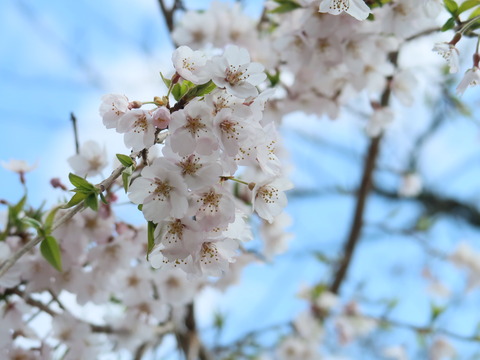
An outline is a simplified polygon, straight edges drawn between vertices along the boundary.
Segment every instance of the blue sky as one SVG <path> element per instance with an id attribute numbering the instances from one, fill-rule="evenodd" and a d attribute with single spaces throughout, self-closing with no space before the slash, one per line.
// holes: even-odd
<path id="1" fill-rule="evenodd" d="M 46 199 L 53 205 L 61 194 L 49 186 L 50 177 L 60 177 L 66 181 L 69 170 L 65 160 L 75 152 L 69 113 L 74 112 L 79 121 L 80 142 L 92 139 L 106 143 L 111 159 L 116 152 L 126 152 L 122 145 L 122 138 L 114 132 L 104 130 L 98 112 L 100 97 L 106 93 L 124 93 L 132 99 L 148 98 L 164 89 L 157 72 L 170 70 L 171 44 L 156 1 L 90 0 L 70 2 L 63 1 L 3 0 L 0 5 L 0 125 L 0 160 L 23 159 L 31 163 L 39 162 L 37 169 L 27 175 L 30 201 L 36 206 Z M 232 288 L 216 306 L 228 314 L 226 340 L 247 329 L 285 321 L 305 305 L 295 297 L 300 284 L 311 284 L 322 279 L 329 280 L 328 269 L 310 254 L 311 250 L 320 251 L 333 256 L 344 240 L 351 215 L 353 197 L 333 191 L 327 195 L 318 194 L 309 198 L 291 197 L 288 211 L 294 219 L 291 252 L 281 256 L 276 264 L 259 265 L 247 270 L 246 285 Z M 405 224 L 420 213 L 420 209 L 407 201 L 391 205 L 381 198 L 373 197 L 368 205 L 366 233 L 351 270 L 351 280 L 345 287 L 345 293 L 354 296 L 358 285 L 364 281 L 374 299 L 402 296 L 403 300 L 393 315 L 412 323 L 423 325 L 430 303 L 421 274 L 423 267 L 430 262 L 417 242 L 404 235 L 380 234 L 372 224 L 383 220 L 388 213 L 398 211 L 394 222 Z M 292 176 L 299 189 L 314 191 L 338 186 L 349 191 L 356 186 L 360 175 L 362 154 L 367 141 L 362 134 L 362 125 L 347 116 L 334 122 L 295 115 L 286 120 L 285 144 L 295 165 Z M 480 170 L 478 159 L 479 131 L 475 121 L 452 117 L 421 154 L 420 163 L 427 186 L 446 194 L 478 200 L 480 194 L 477 186 Z M 420 105 L 401 113 L 398 123 L 386 140 L 380 166 L 404 169 L 404 148 L 409 146 L 420 129 L 428 122 L 428 111 Z M 444 251 L 451 250 L 460 239 L 478 239 L 478 231 L 449 219 L 440 219 L 426 236 Z M 0 167 L 1 200 L 16 201 L 21 197 L 22 190 L 15 175 Z M 474 317 L 457 316 L 458 310 L 453 310 L 452 315 L 442 325 L 463 332 L 474 328 L 478 319 Z M 434 267 L 455 286 L 462 287 L 461 274 L 443 265 Z M 377 174 L 384 184 L 394 189 L 398 184 L 398 177 L 388 171 Z M 458 305 L 468 314 L 475 309 L 478 292 Z M 412 344 L 414 336 L 400 332 L 404 337 L 393 339 Z M 248 1 L 248 12 L 258 13 L 258 2 Z M 470 102 L 479 101 L 474 89 L 465 97 Z M 341 156 L 331 143 L 352 155 Z M 186 1 L 187 7 L 192 4 L 199 7 L 206 2 Z M 233 311 L 232 303 L 241 305 L 242 311 Z M 457 171 L 464 159 L 473 159 Z M 461 343 L 462 349 L 472 349 L 471 345 Z M 271 308 L 271 294 L 274 294 L 275 307 Z"/>

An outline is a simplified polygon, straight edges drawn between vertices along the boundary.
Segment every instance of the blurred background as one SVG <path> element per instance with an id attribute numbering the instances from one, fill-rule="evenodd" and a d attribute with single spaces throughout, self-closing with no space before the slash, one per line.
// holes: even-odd
<path id="1" fill-rule="evenodd" d="M 342 290 L 342 300 L 356 299 L 368 315 L 380 316 L 388 309 L 389 316 L 401 322 L 421 326 L 429 323 L 433 306 L 446 307 L 435 326 L 466 336 L 478 334 L 480 324 L 478 287 L 469 287 L 467 272 L 455 267 L 447 259 L 462 240 L 479 250 L 480 213 L 478 208 L 480 168 L 478 106 L 478 88 L 469 89 L 463 99 L 466 105 L 461 112 L 451 95 L 458 78 L 438 91 L 431 86 L 445 78 L 438 76 L 438 68 L 425 70 L 425 65 L 431 61 L 441 64 L 441 59 L 430 51 L 436 39 L 428 38 L 414 44 L 415 59 L 402 59 L 421 72 L 414 106 L 400 112 L 384 140 L 375 181 L 375 190 L 369 200 L 364 231 L 346 282 Z M 173 47 L 157 1 L 91 0 L 65 1 L 2 0 L 0 7 L 0 160 L 23 159 L 37 168 L 26 175 L 29 203 L 37 207 L 45 200 L 49 206 L 62 200 L 64 195 L 50 186 L 50 178 L 59 177 L 66 185 L 70 168 L 65 160 L 75 152 L 71 113 L 77 118 L 80 143 L 94 139 L 105 146 L 112 161 L 116 153 L 127 153 L 121 135 L 104 129 L 98 111 L 101 95 L 109 93 L 123 93 L 133 100 L 148 100 L 165 92 L 158 72 L 172 72 L 171 57 Z M 293 113 L 284 119 L 283 133 L 295 189 L 290 192 L 287 212 L 292 218 L 290 250 L 271 263 L 253 265 L 247 268 L 241 284 L 224 292 L 206 292 L 200 299 L 199 321 L 207 342 L 219 341 L 226 344 L 250 331 L 288 322 L 307 304 L 297 295 L 303 287 L 332 279 L 332 262 L 337 256 L 348 233 L 368 139 L 364 133 L 365 118 L 353 109 L 346 109 L 336 121 Z M 400 325 L 375 340 L 383 345 L 404 344 L 414 359 L 427 359 L 420 342 L 433 342 L 435 337 L 422 337 L 407 327 Z M 24 193 L 16 175 L 0 166 L 0 199 L 17 202 Z M 405 175 L 409 170 L 419 176 L 424 186 L 421 195 L 411 198 L 398 195 Z M 459 359 L 480 358 L 479 344 L 447 336 L 459 351 Z M 371 345 L 367 340 L 346 349 L 346 353 L 360 359 L 377 358 L 367 350 Z M 259 1 L 242 1 L 245 11 L 254 18 L 261 14 L 263 3 Z M 214 314 L 225 316 L 225 326 L 219 339 L 212 326 Z M 132 206 L 119 213 L 129 220 L 140 223 L 141 219 Z M 187 9 L 209 7 L 209 1 L 184 1 Z M 399 301 L 397 305 L 389 310 L 389 304 Z M 251 247 L 262 247 L 256 240 Z"/>

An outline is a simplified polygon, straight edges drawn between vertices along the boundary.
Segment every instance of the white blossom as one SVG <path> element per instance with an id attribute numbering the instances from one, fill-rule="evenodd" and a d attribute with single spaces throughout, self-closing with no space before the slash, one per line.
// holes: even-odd
<path id="1" fill-rule="evenodd" d="M 212 77 L 212 81 L 220 88 L 225 88 L 231 94 L 244 99 L 250 96 L 255 96 L 259 93 L 255 87 L 265 80 L 266 76 L 263 65 L 250 61 L 250 56 L 247 50 L 236 46 L 230 45 L 226 47 L 223 55 L 212 58 L 210 65 L 210 69 Z"/>
<path id="2" fill-rule="evenodd" d="M 472 87 L 477 85 L 480 84 L 480 72 L 479 67 L 475 66 L 470 69 L 467 70 L 458 86 L 457 85 L 456 91 L 458 95 L 463 95 L 463 94 L 468 87 Z"/>
<path id="3" fill-rule="evenodd" d="M 285 178 L 276 178 L 274 179 L 269 179 L 256 183 L 252 191 L 252 202 L 254 211 L 262 218 L 271 223 L 272 223 L 275 217 L 281 213 L 287 204 L 287 198 L 284 192 L 292 188 L 291 182 Z"/>
<path id="4" fill-rule="evenodd" d="M 102 148 L 97 142 L 93 141 L 87 141 L 79 148 L 79 153 L 68 158 L 67 160 L 69 164 L 77 175 L 82 176 L 94 176 L 101 173 L 101 172 L 108 164 L 107 155 L 105 147 Z"/>
<path id="5" fill-rule="evenodd" d="M 358 20 L 365 20 L 371 12 L 369 7 L 365 3 L 363 0 L 322 0 L 319 7 L 319 12 L 324 12 L 329 13 L 334 15 L 338 15 L 344 12 L 350 15 Z"/>
<path id="6" fill-rule="evenodd" d="M 433 49 L 436 52 L 440 55 L 447 61 L 449 68 L 450 73 L 454 73 L 458 72 L 459 64 L 459 52 L 457 48 L 453 45 L 448 43 L 442 42 L 444 43 L 436 43 Z"/>
<path id="7" fill-rule="evenodd" d="M 206 55 L 202 50 L 194 51 L 187 46 L 181 46 L 175 50 L 172 56 L 172 61 L 176 71 L 181 77 L 195 84 L 204 84 L 210 80 L 210 75 L 206 68 L 207 60 L 208 60 Z"/>

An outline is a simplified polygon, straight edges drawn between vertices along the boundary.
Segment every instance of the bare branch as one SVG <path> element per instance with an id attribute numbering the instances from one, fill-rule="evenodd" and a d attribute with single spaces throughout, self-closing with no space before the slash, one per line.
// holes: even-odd
<path id="1" fill-rule="evenodd" d="M 77 120 L 73 112 L 70 114 L 70 118 L 72 123 L 74 133 L 74 137 L 76 154 L 78 155 L 79 153 L 79 141 L 77 124 Z"/>

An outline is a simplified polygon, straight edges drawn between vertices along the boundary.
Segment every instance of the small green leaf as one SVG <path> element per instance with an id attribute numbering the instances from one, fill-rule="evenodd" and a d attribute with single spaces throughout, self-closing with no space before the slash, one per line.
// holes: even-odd
<path id="1" fill-rule="evenodd" d="M 284 0 L 280 1 L 275 1 L 280 4 L 277 8 L 274 9 L 269 11 L 269 13 L 285 13 L 290 12 L 299 8 L 301 8 L 301 5 L 300 5 L 296 2 L 292 0 Z"/>
<path id="2" fill-rule="evenodd" d="M 120 162 L 123 166 L 128 167 L 134 165 L 134 163 L 130 156 L 125 155 L 121 154 L 116 154 L 116 156 Z"/>
<path id="3" fill-rule="evenodd" d="M 209 82 L 194 87 L 189 90 L 185 96 L 187 100 L 191 100 L 195 97 L 201 97 L 211 92 L 218 87 L 216 85 L 213 81 L 210 80 Z"/>
<path id="4" fill-rule="evenodd" d="M 327 290 L 328 290 L 328 286 L 327 285 L 323 283 L 320 283 L 316 285 L 311 289 L 311 293 L 312 299 L 318 299 L 319 296 Z"/>
<path id="5" fill-rule="evenodd" d="M 190 89 L 195 87 L 195 85 L 189 81 L 185 80 L 184 80 L 180 83 L 176 83 L 171 92 L 177 102 L 178 101 L 185 96 L 184 95 L 190 90 Z"/>
<path id="6" fill-rule="evenodd" d="M 25 216 L 20 220 L 29 226 L 34 228 L 38 231 L 42 231 L 43 229 L 43 225 L 37 220 L 30 217 Z"/>
<path id="7" fill-rule="evenodd" d="M 444 313 L 447 308 L 444 306 L 439 306 L 432 303 L 430 307 L 431 312 L 430 317 L 430 323 L 432 323 L 443 313 Z"/>
<path id="8" fill-rule="evenodd" d="M 458 9 L 458 5 L 457 5 L 456 1 L 452 0 L 444 0 L 444 4 L 446 8 L 453 16 L 457 15 L 456 13 Z"/>
<path id="9" fill-rule="evenodd" d="M 40 250 L 43 257 L 57 270 L 61 272 L 62 271 L 62 267 L 61 254 L 59 246 L 55 238 L 51 236 L 46 236 L 46 238 L 41 242 L 40 246 Z"/>
<path id="10" fill-rule="evenodd" d="M 87 197 L 87 194 L 82 193 L 80 192 L 76 192 L 70 200 L 64 207 L 65 208 L 69 208 L 74 206 L 78 204 L 82 201 Z"/>
<path id="11" fill-rule="evenodd" d="M 133 173 L 133 166 L 129 166 L 131 167 L 127 167 L 122 173 L 122 177 L 123 185 L 125 192 L 127 194 L 130 184 L 131 177 Z"/>
<path id="12" fill-rule="evenodd" d="M 449 18 L 444 24 L 441 29 L 442 32 L 444 32 L 454 28 L 455 24 L 455 20 L 452 16 L 452 18 Z"/>
<path id="13" fill-rule="evenodd" d="M 147 253 L 147 259 L 148 261 L 148 257 L 153 248 L 155 244 L 154 237 L 154 233 L 156 225 L 151 221 L 148 221 L 147 232 L 148 236 Z"/>
<path id="14" fill-rule="evenodd" d="M 181 85 L 177 83 L 177 84 L 174 85 L 171 92 L 172 95 L 176 101 L 180 100 L 181 96 Z"/>
<path id="15" fill-rule="evenodd" d="M 276 86 L 279 83 L 280 79 L 280 73 L 277 69 L 276 72 L 273 74 L 268 73 L 270 72 L 266 72 L 267 77 L 270 82 L 272 87 Z"/>
<path id="16" fill-rule="evenodd" d="M 96 188 L 85 179 L 79 176 L 72 173 L 69 174 L 69 179 L 72 184 L 73 185 L 78 189 L 83 189 L 85 190 L 90 189 L 94 189 Z"/>
<path id="17" fill-rule="evenodd" d="M 99 210 L 98 209 L 98 201 L 97 194 L 93 193 L 92 193 L 85 198 L 85 205 L 95 211 Z"/>
<path id="18" fill-rule="evenodd" d="M 171 80 L 164 77 L 161 71 L 160 73 L 160 77 L 161 75 L 162 80 L 168 89 L 169 88 L 170 88 L 172 80 L 171 82 Z"/>
<path id="19" fill-rule="evenodd" d="M 137 207 L 138 210 L 141 211 L 142 211 L 143 207 L 143 204 L 139 204 Z"/>
<path id="20" fill-rule="evenodd" d="M 48 235 L 51 233 L 51 229 L 53 225 L 54 220 L 57 212 L 62 208 L 61 204 L 60 206 L 57 206 L 50 211 L 47 216 L 45 221 L 44 228 L 47 235 Z"/>
<path id="21" fill-rule="evenodd" d="M 459 15 L 468 10 L 476 6 L 480 5 L 480 0 L 468 0 L 464 2 L 463 2 L 458 9 L 457 14 Z"/>
<path id="22" fill-rule="evenodd" d="M 103 193 L 100 192 L 100 199 L 102 202 L 103 203 L 106 205 L 108 205 L 108 202 L 103 194 Z"/>
<path id="23" fill-rule="evenodd" d="M 429 217 L 425 216 L 421 216 L 417 221 L 415 228 L 418 231 L 425 232 L 429 230 L 432 226 L 434 223 L 433 219 Z"/>
<path id="24" fill-rule="evenodd" d="M 27 198 L 27 197 L 28 196 L 24 195 L 19 202 L 15 205 L 11 207 L 10 207 L 9 211 L 10 211 L 12 216 L 17 217 L 18 215 L 23 209 L 25 205 Z"/>
<path id="25" fill-rule="evenodd" d="M 220 311 L 216 311 L 214 314 L 214 318 L 213 325 L 218 331 L 220 331 L 224 328 L 225 322 L 225 317 Z"/>
<path id="26" fill-rule="evenodd" d="M 473 11 L 472 12 L 469 16 L 468 20 L 469 18 L 469 20 L 475 17 L 480 15 L 480 8 L 478 8 Z"/>

